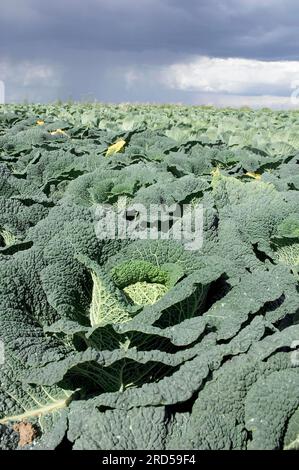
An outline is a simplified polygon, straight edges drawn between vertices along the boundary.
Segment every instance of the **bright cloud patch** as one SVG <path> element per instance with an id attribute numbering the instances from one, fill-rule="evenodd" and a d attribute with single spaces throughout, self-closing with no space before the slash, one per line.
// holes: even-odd
<path id="1" fill-rule="evenodd" d="M 56 98 L 58 89 L 61 85 L 61 79 L 59 70 L 55 66 L 43 63 L 39 63 L 28 61 L 23 61 L 19 62 L 7 60 L 2 60 L 0 63 L 0 80 L 5 84 L 6 96 L 6 101 L 21 101 L 25 99 L 29 101 L 43 101 Z"/>
<path id="2" fill-rule="evenodd" d="M 260 95 L 274 95 L 281 94 L 286 95 L 291 93 L 291 88 L 293 83 L 299 80 L 299 61 L 263 61 L 231 58 L 227 59 L 201 57 L 187 63 L 179 63 L 168 66 L 161 71 L 161 79 L 164 84 L 173 89 L 196 91 L 211 93 L 245 94 Z"/>
<path id="3" fill-rule="evenodd" d="M 43 82 L 46 82 L 53 86 L 57 85 L 57 81 L 56 72 L 53 66 L 45 64 L 38 64 L 27 61 L 17 63 L 13 63 L 10 61 L 0 61 L 0 75 L 2 80 L 11 80 L 19 83 L 25 86 Z"/>

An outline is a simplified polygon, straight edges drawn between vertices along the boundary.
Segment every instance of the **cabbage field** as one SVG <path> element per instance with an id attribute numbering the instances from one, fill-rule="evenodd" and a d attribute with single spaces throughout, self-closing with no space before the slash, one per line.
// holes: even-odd
<path id="1" fill-rule="evenodd" d="M 0 449 L 207 450 L 230 449 L 299 449 L 299 112 L 202 107 L 57 103 L 53 105 L 0 105 Z M 119 236 L 107 231 L 105 207 L 110 215 L 121 213 L 128 223 L 136 223 L 142 209 L 151 207 L 182 208 L 181 216 L 171 219 L 168 232 L 163 232 L 162 211 L 156 214 L 154 232 L 146 221 L 141 237 Z M 202 216 L 200 246 L 174 236 L 189 216 L 193 216 L 192 228 Z"/>

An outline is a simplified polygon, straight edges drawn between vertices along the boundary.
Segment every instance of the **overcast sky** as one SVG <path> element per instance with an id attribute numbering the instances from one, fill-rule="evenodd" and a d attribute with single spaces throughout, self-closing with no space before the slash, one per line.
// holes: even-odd
<path id="1" fill-rule="evenodd" d="M 188 104 L 240 105 L 284 107 L 296 106 L 299 83 L 299 2 L 295 0 L 53 0 L 49 2 L 40 0 L 0 0 L 0 80 L 5 82 L 7 102 L 20 101 L 48 102 L 58 99 L 93 100 L 108 102 L 180 102 Z"/>

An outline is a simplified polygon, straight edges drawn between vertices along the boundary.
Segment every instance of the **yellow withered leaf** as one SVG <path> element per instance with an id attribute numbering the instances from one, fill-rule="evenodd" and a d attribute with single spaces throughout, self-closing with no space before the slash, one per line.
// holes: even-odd
<path id="1" fill-rule="evenodd" d="M 37 125 L 41 126 L 45 124 L 46 123 L 42 120 L 37 120 L 36 123 Z"/>
<path id="2" fill-rule="evenodd" d="M 56 135 L 63 135 L 67 136 L 67 133 L 61 129 L 57 129 L 57 130 L 50 132 L 50 134 L 55 136 Z"/>
<path id="3" fill-rule="evenodd" d="M 221 174 L 219 167 L 215 167 L 217 168 L 213 168 L 211 172 L 212 177 L 219 177 Z"/>
<path id="4" fill-rule="evenodd" d="M 109 156 L 119 152 L 122 150 L 126 143 L 126 141 L 122 139 L 120 140 L 108 147 L 106 154 L 106 156 Z"/>
<path id="5" fill-rule="evenodd" d="M 259 180 L 261 179 L 261 175 L 257 173 L 252 172 L 249 172 L 245 173 L 245 176 L 248 176 L 255 179 Z"/>

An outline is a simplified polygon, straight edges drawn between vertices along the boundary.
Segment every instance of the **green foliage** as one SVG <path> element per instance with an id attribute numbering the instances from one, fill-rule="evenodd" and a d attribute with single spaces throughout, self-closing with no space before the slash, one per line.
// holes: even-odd
<path id="1" fill-rule="evenodd" d="M 38 431 L 34 444 L 27 448 L 54 449 L 67 437 L 74 449 L 183 449 L 299 449 L 299 377 L 297 344 L 299 340 L 298 283 L 299 236 L 298 161 L 298 112 L 282 113 L 268 110 L 254 111 L 205 107 L 110 105 L 61 103 L 54 105 L 0 105 L 0 329 L 5 348 L 5 361 L 0 366 L 0 449 L 17 449 L 19 436 L 11 427 L 19 421 L 30 422 Z M 115 214 L 121 208 L 158 204 L 167 209 L 175 204 L 192 212 L 199 202 L 203 207 L 203 246 L 199 249 L 190 250 L 184 240 L 167 239 L 162 232 L 161 215 L 155 214 L 156 239 L 150 239 L 149 227 L 145 239 L 99 237 L 105 230 L 103 214 L 98 216 L 98 204 L 109 204 Z M 172 235 L 187 214 L 183 213 L 170 227 L 168 235 Z M 135 221 L 140 215 L 137 210 L 129 216 Z"/>

